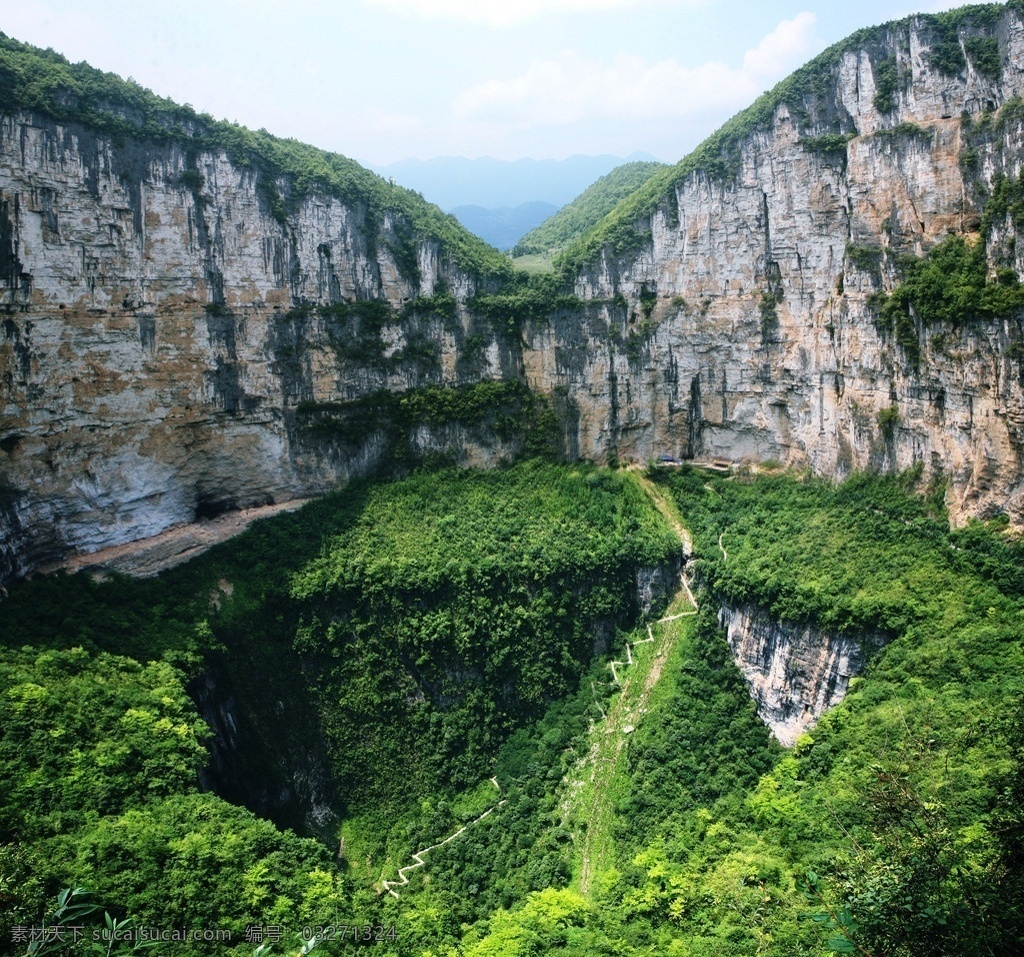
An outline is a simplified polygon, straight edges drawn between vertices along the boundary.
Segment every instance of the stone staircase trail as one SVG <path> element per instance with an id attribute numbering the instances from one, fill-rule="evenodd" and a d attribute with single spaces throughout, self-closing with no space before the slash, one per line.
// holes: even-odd
<path id="1" fill-rule="evenodd" d="M 412 858 L 414 863 L 398 869 L 398 880 L 392 881 L 382 880 L 381 884 L 385 890 L 397 899 L 401 897 L 395 889 L 409 884 L 407 873 L 425 865 L 424 855 L 455 840 L 472 827 L 487 817 L 505 803 L 505 799 L 501 799 L 476 818 L 463 826 L 443 840 L 413 853 Z M 501 789 L 495 777 L 488 779 L 495 787 L 500 795 Z"/>
<path id="2" fill-rule="evenodd" d="M 464 825 L 443 840 L 411 854 L 413 863 L 398 869 L 398 880 L 381 880 L 381 887 L 397 899 L 401 899 L 397 889 L 409 884 L 408 873 L 426 865 L 425 855 L 455 840 L 504 804 L 506 799 L 501 799 L 478 817 Z M 648 637 L 635 642 L 626 642 L 626 661 L 617 660 L 609 663 L 616 684 L 623 687 L 618 671 L 634 664 L 632 650 L 635 646 L 655 642 L 651 624 L 662 624 L 697 615 L 698 605 L 684 572 L 680 572 L 680 585 L 692 607 L 687 611 L 666 616 L 646 625 Z M 692 554 L 692 540 L 688 531 L 679 521 L 661 490 L 640 472 L 634 471 L 634 476 L 662 515 L 671 525 L 680 539 L 684 564 Z M 659 665 L 651 669 L 640 695 L 645 698 L 660 676 L 661 669 Z M 589 884 L 589 854 L 584 850 L 581 884 L 585 889 Z M 592 683 L 592 690 L 603 720 L 607 721 L 608 716 L 598 700 Z M 493 776 L 490 780 L 500 795 L 501 791 L 498 781 Z M 603 788 L 597 788 L 598 799 Z"/>
<path id="3" fill-rule="evenodd" d="M 618 674 L 618 669 L 627 667 L 633 664 L 632 649 L 638 645 L 653 643 L 655 639 L 652 630 L 652 623 L 648 622 L 646 626 L 648 637 L 634 642 L 626 642 L 626 661 L 619 660 L 611 661 L 609 665 L 616 683 L 621 687 L 622 683 Z M 698 606 L 684 574 L 680 574 L 681 585 L 693 607 L 692 610 L 664 617 L 656 620 L 654 624 L 668 623 L 686 617 L 695 616 L 698 612 Z"/>

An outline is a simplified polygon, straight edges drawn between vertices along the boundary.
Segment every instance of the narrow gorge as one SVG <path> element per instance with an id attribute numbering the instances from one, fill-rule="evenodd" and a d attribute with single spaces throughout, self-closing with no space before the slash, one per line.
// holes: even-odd
<path id="1" fill-rule="evenodd" d="M 535 954 L 735 957 L 821 953 L 1001 955 L 1024 952 L 1024 640 L 1024 246 L 1024 0 L 1011 0 L 867 28 L 820 54 L 670 167 L 659 165 L 606 215 L 525 272 L 419 196 L 339 155 L 200 114 L 112 75 L 0 36 L 0 773 L 0 954 L 40 952 L 28 935 L 81 916 L 90 927 L 224 928 L 231 945 L 191 938 L 155 952 L 201 957 L 289 952 L 340 954 L 370 939 L 386 957 L 524 957 Z"/>
<path id="2" fill-rule="evenodd" d="M 739 461 L 774 460 L 838 477 L 858 469 L 900 469 L 916 463 L 951 480 L 952 517 L 1004 512 L 1017 521 L 1021 508 L 1022 332 L 1015 311 L 977 321 L 930 321 L 918 314 L 896 331 L 879 321 L 879 297 L 899 285 L 908 257 L 921 257 L 951 234 L 985 244 L 988 270 L 1024 268 L 1013 201 L 1024 156 L 1024 27 L 1019 7 L 967 8 L 955 21 L 922 16 L 857 34 L 813 61 L 715 134 L 690 157 L 651 181 L 565 257 L 563 292 L 527 295 L 505 262 L 410 194 L 337 157 L 311 151 L 307 170 L 292 172 L 273 138 L 217 124 L 187 110 L 141 113 L 115 103 L 97 112 L 58 98 L 30 108 L 8 85 L 0 121 L 0 287 L 5 315 L 0 343 L 0 470 L 3 476 L 0 574 L 9 579 L 54 558 L 131 541 L 220 511 L 308 496 L 392 461 L 396 444 L 410 454 L 444 454 L 463 464 L 488 465 L 518 455 L 524 436 L 507 418 L 546 414 L 551 448 L 568 459 L 645 461 L 658 455 Z M 401 398 L 437 388 L 471 390 L 482 383 L 493 388 L 468 411 L 400 404 Z"/>

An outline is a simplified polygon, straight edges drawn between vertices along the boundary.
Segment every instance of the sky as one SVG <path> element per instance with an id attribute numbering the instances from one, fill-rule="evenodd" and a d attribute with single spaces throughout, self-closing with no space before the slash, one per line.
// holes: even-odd
<path id="1" fill-rule="evenodd" d="M 404 159 L 443 156 L 560 159 L 573 155 L 648 153 L 665 162 L 676 162 L 723 122 L 817 53 L 858 29 L 919 12 L 933 12 L 961 5 L 930 0 L 862 0 L 854 5 L 823 0 L 285 0 L 19 0 L 0 13 L 0 30 L 10 36 L 136 80 L 149 89 L 219 118 L 290 137 L 378 166 Z"/>

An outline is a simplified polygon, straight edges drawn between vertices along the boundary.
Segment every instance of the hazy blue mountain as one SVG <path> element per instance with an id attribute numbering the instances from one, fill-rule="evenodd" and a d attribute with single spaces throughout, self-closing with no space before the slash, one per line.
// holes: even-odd
<path id="1" fill-rule="evenodd" d="M 457 206 L 450 211 L 463 226 L 496 248 L 506 250 L 512 247 L 525 235 L 547 220 L 558 211 L 558 207 L 551 203 L 536 201 L 515 206 L 490 209 L 475 205 Z"/>
<path id="2" fill-rule="evenodd" d="M 638 153 L 626 158 L 607 155 L 592 156 L 576 155 L 563 160 L 520 159 L 515 161 L 503 161 L 492 158 L 439 157 L 428 160 L 409 159 L 384 166 L 370 166 L 381 175 L 394 178 L 398 184 L 420 192 L 429 201 L 450 212 L 457 207 L 474 205 L 489 209 L 513 208 L 532 202 L 544 202 L 560 207 L 572 200 L 595 181 L 628 160 L 652 160 L 651 155 Z"/>

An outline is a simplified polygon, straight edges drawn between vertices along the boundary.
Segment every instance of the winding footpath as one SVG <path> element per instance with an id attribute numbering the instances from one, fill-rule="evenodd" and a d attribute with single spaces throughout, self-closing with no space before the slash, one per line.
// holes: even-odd
<path id="1" fill-rule="evenodd" d="M 590 750 L 565 781 L 567 796 L 563 803 L 563 820 L 576 822 L 572 829 L 576 833 L 579 853 L 578 889 L 585 895 L 589 892 L 594 873 L 607 853 L 611 823 L 615 815 L 613 791 L 616 775 L 624 773 L 626 741 L 646 712 L 651 695 L 679 638 L 679 632 L 671 628 L 659 628 L 657 635 L 651 625 L 664 625 L 698 615 L 698 605 L 686 576 L 681 572 L 678 581 L 690 610 L 667 615 L 646 625 L 647 638 L 626 645 L 626 660 L 610 662 L 610 669 L 620 692 L 606 711 L 594 698 L 602 716 L 603 734 L 592 727 Z M 692 555 L 692 540 L 663 491 L 642 473 L 634 470 L 631 474 L 679 538 L 684 566 Z M 636 675 L 630 667 L 635 663 L 633 650 L 637 645 L 655 643 Z"/>
<path id="2" fill-rule="evenodd" d="M 634 719 L 644 713 L 646 700 L 660 676 L 675 639 L 666 638 L 644 680 L 640 691 L 633 695 L 627 694 L 629 681 L 620 678 L 620 671 L 634 664 L 633 647 L 657 641 L 651 624 L 663 624 L 698 615 L 698 605 L 685 574 L 681 572 L 678 580 L 692 609 L 663 617 L 646 625 L 648 638 L 626 643 L 626 660 L 609 662 L 613 677 L 622 692 L 613 710 L 617 713 L 612 721 L 601 705 L 592 682 L 592 692 L 606 728 L 606 734 L 615 734 L 614 755 L 599 756 L 601 738 L 594 736 L 591 754 L 583 762 L 593 768 L 589 819 L 596 820 L 598 806 L 607 800 L 606 792 L 627 735 L 633 731 L 633 725 L 624 723 L 626 718 Z M 415 852 L 411 855 L 413 863 L 398 869 L 398 880 L 381 880 L 381 887 L 397 899 L 401 899 L 397 889 L 409 885 L 408 873 L 426 865 L 425 855 L 455 840 L 506 803 L 503 797 L 476 818 L 461 827 L 443 840 Z M 634 471 L 633 476 L 680 539 L 684 566 L 692 554 L 692 540 L 688 531 L 680 522 L 661 490 L 641 473 Z M 593 834 L 588 828 L 581 848 L 582 866 L 580 886 L 584 894 L 589 889 L 593 851 L 591 845 Z M 501 790 L 498 781 L 493 776 L 490 780 L 500 796 Z"/>
<path id="3" fill-rule="evenodd" d="M 424 855 L 455 840 L 473 826 L 487 817 L 494 811 L 505 803 L 505 799 L 501 799 L 478 817 L 463 826 L 443 840 L 413 853 L 412 856 L 414 863 L 398 869 L 398 880 L 394 881 L 382 880 L 382 887 L 395 898 L 400 900 L 400 896 L 394 888 L 404 886 L 409 884 L 407 873 L 425 865 Z M 492 777 L 490 781 L 500 794 L 501 790 L 496 778 Z"/>
<path id="4" fill-rule="evenodd" d="M 627 661 L 617 660 L 611 661 L 610 666 L 615 682 L 621 687 L 622 683 L 617 672 L 617 668 L 623 668 L 633 664 L 632 649 L 638 645 L 653 643 L 655 639 L 652 629 L 652 623 L 648 622 L 647 627 L 648 638 L 633 642 L 626 642 Z M 693 606 L 692 610 L 667 616 L 656 620 L 653 624 L 661 624 L 671 622 L 682 618 L 695 616 L 698 612 L 697 604 L 685 576 L 681 572 L 680 576 L 681 586 L 685 591 L 688 599 Z"/>

